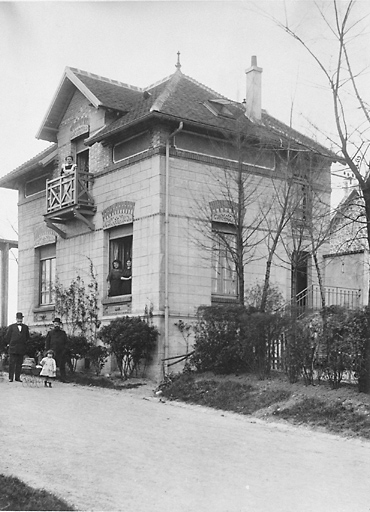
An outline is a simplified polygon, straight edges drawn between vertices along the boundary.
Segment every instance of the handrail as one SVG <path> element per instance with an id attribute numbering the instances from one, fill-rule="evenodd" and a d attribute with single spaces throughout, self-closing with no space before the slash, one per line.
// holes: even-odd
<path id="1" fill-rule="evenodd" d="M 326 306 L 331 306 L 335 305 L 354 309 L 360 306 L 361 289 L 328 286 L 324 286 L 324 291 Z M 298 293 L 298 294 L 285 304 L 284 308 L 292 307 L 298 309 L 298 317 L 301 317 L 308 310 L 318 310 L 322 308 L 322 302 L 320 288 L 318 284 L 313 284 Z"/>

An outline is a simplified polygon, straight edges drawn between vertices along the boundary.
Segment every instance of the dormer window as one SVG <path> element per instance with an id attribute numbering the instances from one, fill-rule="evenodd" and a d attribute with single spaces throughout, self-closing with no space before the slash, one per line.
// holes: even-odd
<path id="1" fill-rule="evenodd" d="M 204 106 L 209 110 L 216 116 L 231 118 L 234 118 L 234 116 L 230 109 L 229 110 L 228 105 L 232 105 L 233 102 L 229 100 L 220 98 L 215 98 L 217 99 L 211 99 L 205 102 Z"/>

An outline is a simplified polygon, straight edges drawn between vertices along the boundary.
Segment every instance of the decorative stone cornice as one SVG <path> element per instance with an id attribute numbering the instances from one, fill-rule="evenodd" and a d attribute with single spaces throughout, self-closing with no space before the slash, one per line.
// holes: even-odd
<path id="1" fill-rule="evenodd" d="M 55 234 L 52 230 L 45 226 L 38 226 L 34 231 L 34 248 L 40 247 L 42 246 L 51 244 L 56 243 L 56 238 L 57 238 Z"/>
<path id="2" fill-rule="evenodd" d="M 103 222 L 103 229 L 108 229 L 119 225 L 128 224 L 133 222 L 134 210 L 135 203 L 130 201 L 124 201 L 122 202 L 118 202 L 108 207 L 102 212 Z"/>
<path id="3" fill-rule="evenodd" d="M 71 134 L 71 140 L 76 138 L 82 135 L 90 133 L 89 132 L 89 117 L 85 115 L 83 116 L 75 119 L 70 128 Z"/>
<path id="4" fill-rule="evenodd" d="M 211 217 L 213 222 L 219 222 L 231 224 L 235 224 L 235 216 L 237 204 L 231 201 L 227 200 L 216 200 L 209 203 L 211 211 Z"/>

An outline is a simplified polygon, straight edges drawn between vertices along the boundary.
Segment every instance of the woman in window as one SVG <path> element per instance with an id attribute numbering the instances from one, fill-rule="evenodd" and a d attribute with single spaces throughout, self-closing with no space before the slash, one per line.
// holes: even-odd
<path id="1" fill-rule="evenodd" d="M 109 287 L 108 296 L 115 296 L 123 294 L 122 286 L 123 282 L 124 272 L 122 268 L 122 264 L 121 261 L 116 259 L 112 263 L 112 268 L 109 273 L 107 279 L 108 284 L 109 282 Z"/>
<path id="2" fill-rule="evenodd" d="M 127 294 L 131 294 L 131 290 L 132 272 L 132 263 L 130 258 L 126 262 L 125 269 L 124 267 L 122 278 L 122 294 L 127 295 Z"/>

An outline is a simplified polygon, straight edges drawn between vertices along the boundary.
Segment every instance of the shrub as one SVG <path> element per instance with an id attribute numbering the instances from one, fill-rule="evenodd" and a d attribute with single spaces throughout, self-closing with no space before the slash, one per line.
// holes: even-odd
<path id="1" fill-rule="evenodd" d="M 37 360 L 37 356 L 38 356 L 40 352 L 42 354 L 44 350 L 45 344 L 45 336 L 39 332 L 30 332 L 30 339 L 27 345 L 26 355 Z"/>
<path id="2" fill-rule="evenodd" d="M 72 370 L 75 370 L 77 365 L 77 361 L 82 358 L 87 357 L 88 352 L 91 346 L 84 335 L 75 335 L 77 336 L 69 335 L 68 338 L 68 345 L 67 350 L 69 358 L 74 361 L 73 363 L 67 361 L 67 364 L 71 363 L 72 365 Z"/>
<path id="3" fill-rule="evenodd" d="M 294 383 L 302 372 L 307 383 L 313 383 L 314 371 L 317 371 L 318 379 L 325 377 L 334 389 L 339 387 L 345 373 L 353 374 L 358 377 L 359 392 L 368 390 L 369 380 L 369 345 L 370 341 L 369 322 L 370 308 L 365 308 L 360 310 L 350 311 L 340 306 L 330 306 L 301 320 L 293 320 L 291 326 L 286 332 L 287 343 L 286 352 L 286 366 L 290 381 Z"/>
<path id="4" fill-rule="evenodd" d="M 195 329 L 195 336 L 194 353 L 191 359 L 191 363 L 200 371 L 206 371 L 211 370 L 217 373 L 230 373 L 244 369 L 242 353 L 245 349 L 243 350 L 242 342 L 244 335 L 242 318 L 246 311 L 244 307 L 237 305 L 228 305 L 226 306 L 218 306 L 202 307 L 198 309 L 198 320 Z"/>
<path id="5" fill-rule="evenodd" d="M 302 371 L 310 366 L 311 348 L 309 334 L 302 323 L 293 319 L 286 330 L 285 335 L 286 339 L 285 356 L 285 367 L 290 383 L 293 383 L 297 382 L 302 373 Z"/>
<path id="6" fill-rule="evenodd" d="M 354 346 L 346 332 L 349 327 L 349 319 L 350 313 L 341 307 L 335 306 L 331 306 L 322 311 L 324 322 L 323 330 L 325 355 L 323 363 L 323 372 L 334 389 L 338 388 L 343 377 L 344 371 L 352 371 L 354 354 L 353 352 Z"/>
<path id="7" fill-rule="evenodd" d="M 360 392 L 370 392 L 370 308 L 366 307 L 363 309 L 352 312 L 348 315 L 347 321 L 344 327 L 344 335 L 351 346 L 351 354 L 352 368 L 358 380 L 358 388 Z"/>
<path id="8" fill-rule="evenodd" d="M 7 346 L 6 342 L 5 337 L 7 331 L 7 327 L 0 327 L 0 356 L 3 354 L 7 354 Z"/>
<path id="9" fill-rule="evenodd" d="M 108 325 L 102 327 L 98 333 L 98 336 L 104 344 L 108 346 L 110 352 L 115 355 L 118 367 L 122 378 L 128 379 L 134 372 L 138 370 L 140 363 L 144 361 L 144 370 L 151 357 L 159 332 L 155 327 L 150 325 L 139 317 L 131 317 L 125 316 L 111 321 Z"/>
<path id="10" fill-rule="evenodd" d="M 283 297 L 278 287 L 277 286 L 269 285 L 267 293 L 267 298 L 265 308 L 265 312 L 270 312 L 282 311 L 285 302 Z M 264 284 L 257 284 L 250 288 L 245 290 L 245 303 L 248 307 L 252 307 L 256 309 L 256 310 L 260 310 L 262 301 L 263 292 Z"/>
<path id="11" fill-rule="evenodd" d="M 190 361 L 200 371 L 212 371 L 226 374 L 241 371 L 257 371 L 262 379 L 270 372 L 273 355 L 273 344 L 279 337 L 286 322 L 285 318 L 277 314 L 261 313 L 252 308 L 247 309 L 239 305 L 228 305 L 226 306 L 214 306 L 198 308 L 198 320 L 195 330 L 195 336 L 194 353 Z"/>
<path id="12" fill-rule="evenodd" d="M 86 354 L 92 365 L 95 370 L 96 375 L 99 376 L 107 360 L 108 354 L 108 350 L 106 347 L 99 345 L 94 345 L 96 346 L 91 346 Z"/>

